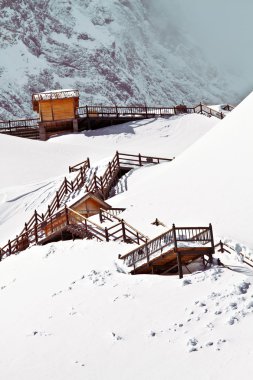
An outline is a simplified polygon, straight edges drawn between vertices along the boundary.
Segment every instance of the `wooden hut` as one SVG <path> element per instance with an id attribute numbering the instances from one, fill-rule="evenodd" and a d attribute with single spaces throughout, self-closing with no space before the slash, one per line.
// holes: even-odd
<path id="1" fill-rule="evenodd" d="M 32 98 L 33 110 L 39 113 L 40 118 L 41 122 L 46 122 L 63 120 L 76 119 L 76 110 L 79 106 L 79 91 L 70 89 L 71 90 L 57 90 L 33 94 Z"/>
<path id="2" fill-rule="evenodd" d="M 100 208 L 107 210 L 111 208 L 109 204 L 97 197 L 92 193 L 87 193 L 73 204 L 70 207 L 73 211 L 87 218 L 94 215 L 99 214 Z M 47 237 L 52 235 L 57 236 L 58 232 L 60 237 L 61 231 L 66 224 L 66 216 L 64 208 L 57 213 L 53 217 L 49 222 L 45 222 L 43 226 L 44 231 Z M 74 218 L 78 224 L 78 215 L 73 214 Z M 84 221 L 81 218 L 80 221 Z"/>
<path id="3" fill-rule="evenodd" d="M 71 205 L 71 209 L 88 218 L 89 217 L 93 215 L 95 215 L 99 213 L 99 209 L 102 208 L 106 210 L 110 209 L 111 207 L 108 203 L 97 197 L 92 193 L 87 193 L 86 195 Z"/>
<path id="4" fill-rule="evenodd" d="M 39 127 L 39 135 L 41 140 L 47 140 L 49 137 L 72 132 L 78 132 L 78 121 L 76 115 L 76 111 L 79 106 L 79 91 L 77 90 L 67 89 L 69 90 L 56 90 L 33 94 L 32 98 L 33 110 L 37 112 L 40 116 Z"/>

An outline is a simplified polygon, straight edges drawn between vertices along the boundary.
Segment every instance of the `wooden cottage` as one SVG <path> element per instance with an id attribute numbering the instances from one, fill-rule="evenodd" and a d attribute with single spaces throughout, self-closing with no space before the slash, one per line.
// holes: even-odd
<path id="1" fill-rule="evenodd" d="M 86 195 L 71 205 L 71 209 L 88 218 L 89 217 L 95 215 L 99 213 L 99 209 L 102 208 L 106 210 L 110 209 L 111 207 L 108 203 L 97 197 L 92 193 L 87 193 Z"/>
<path id="2" fill-rule="evenodd" d="M 47 121 L 55 121 L 73 119 L 76 117 L 76 110 L 79 106 L 79 90 L 54 90 L 56 91 L 51 91 L 33 94 L 32 98 L 33 110 L 39 114 L 41 122 Z"/>
<path id="3" fill-rule="evenodd" d="M 78 132 L 78 124 L 76 115 L 76 111 L 79 106 L 79 90 L 55 90 L 34 94 L 33 94 L 32 98 L 33 110 L 37 112 L 40 118 L 39 125 L 39 134 L 41 140 L 47 140 L 49 137 L 65 133 L 74 132 Z"/>

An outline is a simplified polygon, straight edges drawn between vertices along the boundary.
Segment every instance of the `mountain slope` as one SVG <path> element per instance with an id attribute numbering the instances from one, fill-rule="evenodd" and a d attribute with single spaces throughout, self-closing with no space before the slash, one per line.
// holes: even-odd
<path id="1" fill-rule="evenodd" d="M 57 0 L 24 1 L 1 2 L 0 39 L 1 58 L 0 67 L 0 118 L 31 116 L 31 94 L 35 92 L 63 87 L 80 88 L 83 103 L 154 104 L 163 105 L 181 102 L 195 103 L 200 100 L 211 102 L 227 102 L 229 93 L 229 101 L 234 101 L 234 95 L 229 90 L 228 82 L 219 75 L 216 69 L 207 63 L 199 50 L 172 24 L 159 29 L 147 2 L 140 0 L 132 2 L 128 0 L 108 0 L 104 1 L 92 0 L 61 1 Z"/>

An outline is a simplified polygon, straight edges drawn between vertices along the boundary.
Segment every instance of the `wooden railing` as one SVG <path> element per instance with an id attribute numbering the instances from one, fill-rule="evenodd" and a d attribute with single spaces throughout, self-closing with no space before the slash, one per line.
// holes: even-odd
<path id="1" fill-rule="evenodd" d="M 148 156 L 144 156 L 140 154 L 136 155 L 116 152 L 116 153 L 112 160 L 108 164 L 108 165 L 102 177 L 98 177 L 95 173 L 89 185 L 87 185 L 86 190 L 88 192 L 92 192 L 96 194 L 101 196 L 103 199 L 107 199 L 113 186 L 116 184 L 121 169 L 128 169 L 149 164 L 157 164 L 165 162 L 169 162 L 174 159 L 163 158 Z"/>
<path id="2" fill-rule="evenodd" d="M 200 243 L 204 245 L 209 243 L 214 248 L 212 227 L 211 224 L 207 227 L 175 227 L 175 225 L 169 230 L 155 238 L 138 247 L 131 251 L 127 254 L 123 256 L 119 256 L 124 262 L 128 267 L 133 266 L 135 270 L 139 263 L 145 260 L 147 264 L 151 259 L 163 254 L 165 250 L 176 249 L 178 248 L 178 243 Z"/>
<path id="3" fill-rule="evenodd" d="M 39 119 L 21 119 L 19 120 L 0 121 L 0 133 L 5 134 L 12 135 L 25 138 L 35 139 L 39 139 L 39 132 L 38 123 Z"/>
<path id="4" fill-rule="evenodd" d="M 33 215 L 30 220 L 26 223 L 24 228 L 21 232 L 22 235 L 24 233 L 35 225 L 43 221 L 52 215 L 61 207 L 62 207 L 62 203 L 65 197 L 69 194 L 83 187 L 86 182 L 86 178 L 87 172 L 90 167 L 90 162 L 88 158 L 87 160 L 83 162 L 81 166 L 77 175 L 73 181 L 68 181 L 66 176 L 59 188 L 56 192 L 55 196 L 52 201 L 48 206 L 47 210 L 44 214 L 40 214 L 35 210 Z"/>
<path id="5" fill-rule="evenodd" d="M 168 107 L 159 107 L 133 106 L 129 107 L 115 106 L 83 106 L 76 109 L 76 116 L 80 118 L 119 118 L 123 117 L 128 118 L 152 118 L 160 116 L 169 116 L 187 113 L 199 113 L 209 117 L 212 116 L 222 119 L 227 115 L 223 113 L 215 110 L 201 103 L 193 107 L 190 107 L 183 105 Z M 39 129 L 38 124 L 40 120 L 39 118 L 28 118 L 26 119 L 11 120 L 5 121 L 0 121 L 0 133 L 11 134 L 22 137 L 35 138 L 39 138 Z M 226 105 L 223 109 L 231 111 L 234 107 L 230 105 Z M 56 98 L 68 94 L 53 93 Z M 34 101 L 37 101 L 37 97 L 41 96 L 41 94 L 35 94 L 33 96 Z M 44 96 L 52 96 L 52 92 L 47 94 L 42 94 Z M 69 92 L 73 94 L 73 91 Z"/>
<path id="6" fill-rule="evenodd" d="M 99 215 L 100 223 L 102 223 L 106 220 L 113 221 L 113 220 L 117 220 L 117 222 L 120 218 L 116 215 L 118 215 L 126 210 L 125 208 L 111 208 L 108 210 L 106 210 L 102 208 L 100 208 L 99 211 Z"/>
<path id="7" fill-rule="evenodd" d="M 34 217 L 38 224 L 31 223 L 27 224 L 25 230 L 18 236 L 14 239 L 9 241 L 4 247 L 0 248 L 0 261 L 4 258 L 24 250 L 32 245 L 45 243 L 51 236 L 64 231 L 68 231 L 74 236 L 81 233 L 81 237 L 95 238 L 98 240 L 107 242 L 121 240 L 127 243 L 138 243 L 147 241 L 147 237 L 139 231 L 123 220 L 121 220 L 109 228 L 104 228 L 72 209 L 65 206 L 65 208 L 48 217 L 43 220 L 38 215 Z"/>
<path id="8" fill-rule="evenodd" d="M 199 113 L 203 114 L 207 116 L 213 116 L 222 119 L 225 115 L 221 112 L 216 111 L 209 107 L 201 103 L 196 106 L 190 107 L 183 105 L 174 106 L 170 107 L 157 107 L 135 106 L 126 107 L 118 106 L 82 106 L 77 109 L 76 113 L 77 117 L 94 118 L 119 118 L 123 117 L 136 118 L 151 118 L 159 116 L 169 116 L 176 115 L 184 113 Z"/>
<path id="9" fill-rule="evenodd" d="M 68 181 L 66 176 L 51 203 L 44 214 L 40 214 L 35 210 L 33 215 L 25 225 L 19 236 L 15 239 L 11 241 L 0 250 L 5 255 L 6 250 L 11 253 L 16 253 L 17 247 L 23 247 L 28 248 L 24 241 L 30 242 L 38 242 L 41 238 L 39 233 L 43 230 L 39 226 L 51 223 L 50 225 L 58 225 L 58 222 L 54 222 L 55 218 L 62 219 L 62 215 L 55 212 L 62 207 L 64 199 L 67 195 L 79 189 L 85 185 L 87 172 L 90 167 L 90 160 L 88 159 L 76 165 L 69 168 L 71 172 L 78 171 L 77 175 L 73 181 Z M 157 157 L 127 154 L 117 152 L 108 165 L 103 176 L 99 177 L 95 174 L 90 182 L 86 187 L 86 192 L 92 192 L 105 199 L 109 196 L 110 191 L 117 181 L 120 170 L 148 164 L 158 164 L 164 162 L 170 162 L 172 159 L 161 158 Z M 115 225 L 109 228 L 100 228 L 100 232 L 96 231 L 89 224 L 89 230 L 98 238 L 104 238 L 107 242 L 111 239 L 115 240 L 122 239 L 126 242 L 138 243 L 146 241 L 147 237 L 123 220 L 119 219 L 115 214 L 124 209 L 112 209 L 112 214 L 117 221 Z M 66 224 L 57 227 L 63 228 Z M 30 238 L 35 235 L 34 239 Z"/>

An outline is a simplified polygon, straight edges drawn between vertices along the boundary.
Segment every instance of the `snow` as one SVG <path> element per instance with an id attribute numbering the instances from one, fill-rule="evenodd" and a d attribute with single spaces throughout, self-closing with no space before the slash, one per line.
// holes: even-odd
<path id="1" fill-rule="evenodd" d="M 60 89 L 56 90 L 50 90 L 39 93 L 33 95 L 33 99 L 38 101 L 39 100 L 48 100 L 53 99 L 66 98 L 79 97 L 79 93 L 78 90 L 70 89 Z"/>
<path id="2" fill-rule="evenodd" d="M 115 379 L 130 380 L 172 379 L 234 380 L 241 376 L 248 378 L 252 370 L 253 270 L 241 262 L 241 254 L 251 247 L 250 221 L 252 217 L 252 173 L 248 168 L 252 158 L 251 147 L 253 93 L 222 121 L 198 115 L 190 115 L 130 123 L 101 130 L 55 138 L 43 143 L 0 135 L 0 160 L 9 164 L 8 168 L 0 167 L 1 188 L 0 203 L 0 235 L 3 242 L 20 230 L 36 207 L 42 213 L 69 166 L 91 156 L 92 169 L 101 171 L 117 149 L 122 152 L 149 154 L 168 157 L 177 156 L 172 162 L 133 170 L 128 176 L 122 178 L 122 192 L 108 200 L 111 205 L 128 208 L 122 215 L 126 221 L 150 237 L 165 230 L 150 223 L 157 217 L 169 227 L 173 221 L 178 225 L 206 225 L 212 221 L 216 240 L 222 237 L 232 240 L 237 252 L 216 254 L 213 266 L 204 271 L 201 262 L 190 266 L 191 274 L 185 273 L 182 281 L 176 276 L 127 275 L 128 268 L 117 257 L 132 250 L 132 246 L 123 243 L 88 241 L 67 241 L 32 247 L 16 256 L 9 257 L 0 263 L 0 348 L 1 352 L 0 365 L 1 378 L 8 380 L 32 379 L 79 380 Z M 225 266 L 216 266 L 218 257 Z"/>

